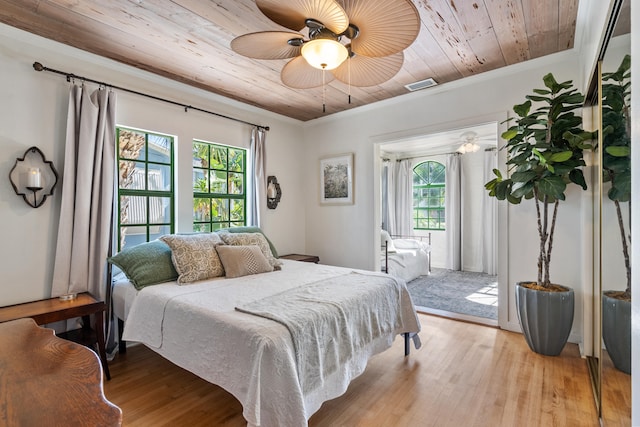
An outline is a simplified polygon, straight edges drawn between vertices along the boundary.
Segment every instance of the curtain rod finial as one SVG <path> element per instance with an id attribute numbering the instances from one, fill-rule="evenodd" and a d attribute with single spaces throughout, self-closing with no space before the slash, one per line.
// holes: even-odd
<path id="1" fill-rule="evenodd" d="M 34 62 L 33 64 L 33 68 L 37 71 L 43 71 L 45 67 L 40 63 L 38 62 Z"/>

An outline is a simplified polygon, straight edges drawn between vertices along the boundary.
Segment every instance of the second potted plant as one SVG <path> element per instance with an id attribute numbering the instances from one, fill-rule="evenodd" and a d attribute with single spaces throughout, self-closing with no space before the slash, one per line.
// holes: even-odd
<path id="1" fill-rule="evenodd" d="M 631 219 L 631 155 L 630 76 L 631 56 L 626 54 L 617 70 L 611 73 L 602 73 L 602 139 L 603 143 L 602 159 L 603 181 L 609 183 L 608 198 L 615 205 L 616 219 L 620 230 L 621 245 L 626 277 L 626 289 L 604 291 L 602 297 L 602 334 L 606 349 L 615 367 L 627 374 L 631 374 L 631 285 L 630 238 L 625 222 Z M 623 212 L 623 204 L 627 205 L 627 216 Z"/>
<path id="2" fill-rule="evenodd" d="M 582 170 L 584 164 L 584 151 L 593 148 L 589 142 L 593 137 L 593 133 L 584 131 L 581 117 L 574 112 L 582 106 L 584 98 L 573 85 L 571 80 L 559 83 L 550 72 L 543 77 L 545 89 L 534 89 L 532 94 L 526 96 L 527 101 L 512 108 L 517 116 L 508 120 L 515 121 L 501 137 L 507 141 L 505 147 L 508 152 L 507 164 L 510 174 L 504 178 L 499 170 L 494 170 L 496 178 L 485 184 L 490 196 L 516 204 L 520 203 L 523 198 L 534 200 L 536 209 L 536 222 L 539 238 L 538 270 L 537 281 L 519 282 L 516 286 L 516 301 L 519 320 L 527 343 L 533 351 L 546 355 L 559 355 L 568 339 L 573 322 L 574 304 L 574 293 L 570 287 L 554 284 L 550 280 L 550 265 L 554 234 L 559 204 L 566 198 L 565 194 L 568 184 L 573 183 L 586 190 L 587 186 Z"/>

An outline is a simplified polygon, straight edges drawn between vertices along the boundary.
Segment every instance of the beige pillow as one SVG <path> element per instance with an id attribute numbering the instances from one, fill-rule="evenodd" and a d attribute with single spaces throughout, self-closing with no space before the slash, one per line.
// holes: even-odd
<path id="1" fill-rule="evenodd" d="M 226 277 L 230 278 L 256 274 L 274 271 L 272 267 L 258 246 L 253 245 L 249 246 L 237 246 L 221 245 L 216 247 L 217 252 L 224 267 Z"/>
<path id="2" fill-rule="evenodd" d="M 177 280 L 179 284 L 189 283 L 201 280 L 224 276 L 224 269 L 216 250 L 216 246 L 224 244 L 220 236 L 214 233 L 202 233 L 204 234 L 180 235 L 166 235 L 159 238 L 171 248 L 172 253 L 171 257 L 175 268 L 179 275 Z"/>
<path id="3" fill-rule="evenodd" d="M 219 232 L 219 234 L 222 239 L 227 245 L 238 246 L 258 246 L 269 263 L 276 270 L 281 269 L 282 262 L 273 256 L 268 242 L 263 234 L 259 233 L 235 233 Z"/>

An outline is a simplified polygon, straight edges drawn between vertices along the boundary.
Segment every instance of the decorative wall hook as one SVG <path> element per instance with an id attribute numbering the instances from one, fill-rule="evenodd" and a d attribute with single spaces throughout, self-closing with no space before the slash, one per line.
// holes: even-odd
<path id="1" fill-rule="evenodd" d="M 281 199 L 281 195 L 282 195 L 280 186 L 275 176 L 268 176 L 267 183 L 267 207 L 270 209 L 276 209 L 277 206 Z"/>
<path id="2" fill-rule="evenodd" d="M 47 161 L 41 150 L 34 146 L 26 150 L 22 158 L 17 158 L 13 167 L 9 173 L 10 182 L 16 194 L 23 197 L 24 201 L 33 208 L 38 208 L 44 203 L 47 197 L 54 194 L 54 190 L 58 180 L 58 175 L 56 170 L 51 161 Z"/>

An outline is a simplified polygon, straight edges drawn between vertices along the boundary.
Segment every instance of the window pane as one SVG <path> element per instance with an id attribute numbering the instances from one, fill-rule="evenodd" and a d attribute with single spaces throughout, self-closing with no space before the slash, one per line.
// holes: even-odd
<path id="1" fill-rule="evenodd" d="M 222 223 L 213 223 L 211 227 L 212 231 L 221 230 L 219 229 L 227 228 L 230 226 L 229 223 L 224 222 Z"/>
<path id="2" fill-rule="evenodd" d="M 206 170 L 194 169 L 193 174 L 193 188 L 194 192 L 208 193 L 208 183 L 206 178 L 207 174 Z"/>
<path id="3" fill-rule="evenodd" d="M 193 142 L 193 166 L 201 168 L 209 168 L 209 144 Z"/>
<path id="4" fill-rule="evenodd" d="M 171 144 L 172 138 L 160 135 L 148 134 L 148 161 L 152 162 L 163 163 L 169 165 L 171 162 Z"/>
<path id="5" fill-rule="evenodd" d="M 149 241 L 157 239 L 162 236 L 164 235 L 171 234 L 171 227 L 168 225 L 163 225 L 161 226 L 154 226 L 150 227 L 149 234 Z"/>
<path id="6" fill-rule="evenodd" d="M 171 191 L 171 169 L 170 165 L 161 165 L 149 164 L 148 177 L 148 190 L 155 191 Z"/>
<path id="7" fill-rule="evenodd" d="M 211 146 L 211 162 L 210 166 L 212 169 L 225 170 L 227 169 L 227 148 L 223 147 Z"/>
<path id="8" fill-rule="evenodd" d="M 237 172 L 243 172 L 244 156 L 244 150 L 230 149 L 229 150 L 229 170 Z"/>
<path id="9" fill-rule="evenodd" d="M 229 221 L 229 199 L 211 199 L 212 203 L 211 214 L 213 221 Z"/>
<path id="10" fill-rule="evenodd" d="M 124 189 L 145 190 L 145 164 L 141 162 L 121 161 L 119 163 L 119 188 Z"/>
<path id="11" fill-rule="evenodd" d="M 210 221 L 211 219 L 210 213 L 211 211 L 210 207 L 209 198 L 194 198 L 194 221 L 200 222 L 203 221 Z"/>
<path id="12" fill-rule="evenodd" d="M 147 224 L 146 203 L 146 197 L 142 196 L 120 196 L 120 220 L 121 224 Z"/>
<path id="13" fill-rule="evenodd" d="M 231 202 L 231 215 L 230 219 L 233 221 L 244 221 L 244 200 L 236 200 L 232 199 Z"/>
<path id="14" fill-rule="evenodd" d="M 121 227 L 120 231 L 121 233 L 121 250 L 126 247 L 131 247 L 143 243 L 147 242 L 146 227 L 142 226 L 133 227 L 132 225 L 128 227 Z"/>
<path id="15" fill-rule="evenodd" d="M 145 144 L 145 135 L 146 134 L 125 129 L 119 129 L 118 136 L 118 146 L 120 158 L 134 160 L 145 160 L 145 152 L 144 148 Z"/>
<path id="16" fill-rule="evenodd" d="M 230 172 L 228 176 L 229 181 L 228 194 L 244 194 L 243 184 L 243 180 L 244 178 L 243 174 Z"/>
<path id="17" fill-rule="evenodd" d="M 149 197 L 149 223 L 170 223 L 171 219 L 170 198 L 166 197 Z"/>
<path id="18" fill-rule="evenodd" d="M 209 223 L 194 223 L 193 227 L 193 231 L 196 232 L 200 232 L 202 233 L 207 232 L 211 232 L 211 224 Z"/>
<path id="19" fill-rule="evenodd" d="M 222 194 L 227 194 L 227 172 L 223 171 L 210 171 L 210 183 L 211 193 Z"/>

